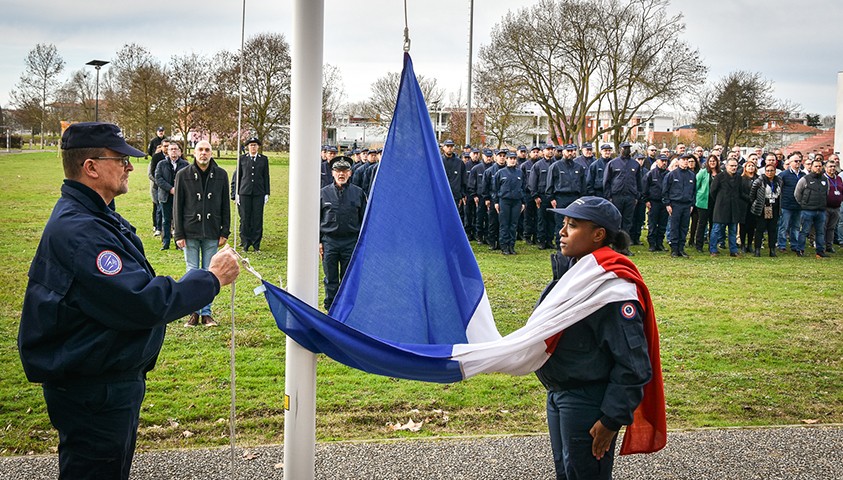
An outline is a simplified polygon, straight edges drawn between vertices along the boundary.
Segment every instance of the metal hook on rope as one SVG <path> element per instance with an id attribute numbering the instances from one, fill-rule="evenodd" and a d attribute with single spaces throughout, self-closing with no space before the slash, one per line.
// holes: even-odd
<path id="1" fill-rule="evenodd" d="M 404 0 L 405 27 L 404 30 L 404 38 L 403 49 L 405 53 L 408 53 L 410 49 L 411 41 L 409 37 L 409 31 L 407 17 L 408 19 L 407 12 L 407 0 Z"/>

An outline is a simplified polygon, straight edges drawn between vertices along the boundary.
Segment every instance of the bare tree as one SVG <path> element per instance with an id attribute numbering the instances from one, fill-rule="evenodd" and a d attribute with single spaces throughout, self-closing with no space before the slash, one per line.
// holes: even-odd
<path id="1" fill-rule="evenodd" d="M 65 63 L 54 44 L 43 44 L 39 43 L 30 51 L 25 60 L 25 69 L 20 78 L 15 90 L 11 92 L 13 103 L 19 108 L 26 106 L 31 108 L 33 100 L 37 99 L 40 105 L 39 117 L 40 121 L 40 140 L 41 148 L 44 149 L 44 130 L 48 100 L 52 99 L 59 84 L 58 75 L 63 71 Z M 51 131 L 55 132 L 57 125 L 53 125 Z"/>
<path id="2" fill-rule="evenodd" d="M 711 88 L 703 93 L 697 120 L 698 128 L 701 134 L 715 136 L 718 142 L 728 146 L 738 144 L 753 143 L 760 140 L 758 128 L 771 121 L 785 122 L 790 112 L 796 110 L 796 106 L 788 102 L 776 99 L 773 95 L 773 85 L 771 81 L 763 79 L 760 74 L 743 71 L 736 71 L 727 75 Z"/>
<path id="3" fill-rule="evenodd" d="M 270 141 L 270 134 L 274 134 L 275 140 L 286 143 L 290 132 L 281 128 L 289 126 L 290 103 L 291 61 L 289 45 L 282 34 L 268 33 L 261 33 L 247 40 L 244 49 L 247 60 L 247 66 L 243 78 L 243 105 L 246 124 L 265 142 Z"/>
<path id="4" fill-rule="evenodd" d="M 670 16 L 666 10 L 668 0 L 627 0 L 625 4 L 618 0 L 610 0 L 606 6 L 607 12 L 601 20 L 601 25 L 608 39 L 603 65 L 599 71 L 602 90 L 607 92 L 605 100 L 607 107 L 613 139 L 616 145 L 630 138 L 630 131 L 651 120 L 661 106 L 677 101 L 697 88 L 702 84 L 707 69 L 702 63 L 699 53 L 677 36 L 686 29 L 681 14 Z"/>
<path id="5" fill-rule="evenodd" d="M 520 90 L 509 78 L 494 71 L 489 71 L 480 66 L 474 80 L 479 107 L 483 110 L 485 121 L 485 130 L 488 136 L 487 142 L 499 148 L 504 144 L 518 143 L 529 131 L 530 125 L 518 119 L 524 110 L 525 102 Z"/>
<path id="6" fill-rule="evenodd" d="M 67 120 L 88 121 L 94 121 L 95 117 L 96 103 L 96 86 L 95 81 L 87 71 L 83 70 L 77 70 L 72 73 L 67 81 L 57 90 L 56 97 L 56 110 L 59 110 L 59 117 Z"/>
<path id="7" fill-rule="evenodd" d="M 213 75 L 208 58 L 192 53 L 187 55 L 171 57 L 167 70 L 172 90 L 172 96 L 175 107 L 175 123 L 177 128 L 187 142 L 189 132 L 199 124 L 199 116 L 203 111 L 207 107 L 213 79 Z"/>
<path id="8" fill-rule="evenodd" d="M 327 126 L 335 116 L 342 106 L 345 96 L 342 75 L 338 68 L 329 64 L 323 65 L 322 84 L 322 129 L 324 134 Z"/>
<path id="9" fill-rule="evenodd" d="M 231 148 L 236 146 L 237 115 L 238 111 L 239 67 L 236 56 L 227 51 L 221 51 L 214 56 L 211 63 L 214 67 L 212 71 L 208 72 L 211 81 L 209 88 L 207 101 L 204 108 L 197 113 L 197 125 L 208 132 L 210 138 L 216 132 L 220 141 L 216 148 Z"/>
<path id="10" fill-rule="evenodd" d="M 135 44 L 125 44 L 117 54 L 106 77 L 105 97 L 114 120 L 120 124 L 127 137 L 136 137 L 143 151 L 156 125 L 172 126 L 175 122 L 175 110 L 172 98 L 172 89 L 169 78 L 160 63 L 142 46 Z"/>
<path id="11" fill-rule="evenodd" d="M 483 70 L 503 76 L 510 84 L 511 89 L 525 100 L 536 102 L 549 118 L 549 134 L 559 142 L 592 141 L 604 132 L 620 130 L 619 137 L 624 135 L 624 126 L 648 105 L 657 106 L 673 100 L 699 82 L 699 55 L 678 38 L 684 27 L 680 16 L 668 17 L 666 11 L 667 0 L 540 0 L 538 4 L 507 15 L 492 31 L 491 43 L 480 48 L 479 60 Z M 612 125 L 587 130 L 588 122 L 596 117 L 604 104 L 609 110 Z"/>
<path id="12" fill-rule="evenodd" d="M 371 95 L 367 101 L 365 114 L 369 117 L 376 120 L 380 125 L 387 126 L 391 123 L 392 116 L 395 108 L 400 81 L 400 73 L 391 72 L 377 79 L 371 86 Z M 423 95 L 428 105 L 441 102 L 444 96 L 444 90 L 438 86 L 435 78 L 426 78 L 421 75 L 417 75 L 417 80 Z"/>

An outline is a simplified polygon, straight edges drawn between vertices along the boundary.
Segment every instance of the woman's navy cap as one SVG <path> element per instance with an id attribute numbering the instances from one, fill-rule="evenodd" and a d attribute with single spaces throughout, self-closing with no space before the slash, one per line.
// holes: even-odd
<path id="1" fill-rule="evenodd" d="M 589 220 L 611 232 L 616 232 L 620 230 L 622 218 L 617 208 L 611 202 L 601 197 L 585 196 L 573 201 L 567 208 L 553 209 L 547 210 L 575 219 Z"/>
<path id="2" fill-rule="evenodd" d="M 66 150 L 84 148 L 107 148 L 124 155 L 135 157 L 144 157 L 145 153 L 127 144 L 124 138 L 122 131 L 115 125 L 107 123 L 93 122 L 83 122 L 70 125 L 63 133 L 61 141 L 61 149 Z"/>

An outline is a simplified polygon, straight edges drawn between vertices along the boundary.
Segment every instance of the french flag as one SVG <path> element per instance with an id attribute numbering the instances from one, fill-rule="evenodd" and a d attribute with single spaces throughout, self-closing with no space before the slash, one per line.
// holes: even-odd
<path id="1" fill-rule="evenodd" d="M 410 56 L 406 52 L 397 103 L 356 250 L 328 316 L 272 284 L 264 282 L 266 299 L 279 328 L 299 344 L 314 353 L 322 353 L 346 365 L 375 374 L 422 381 L 447 383 L 459 381 L 480 373 L 500 372 L 518 375 L 529 374 L 543 365 L 553 351 L 553 337 L 607 303 L 637 299 L 647 311 L 650 325 L 645 325 L 654 375 L 661 397 L 646 390 L 642 407 L 649 399 L 662 406 L 647 414 L 635 415 L 650 439 L 620 452 L 656 451 L 664 445 L 666 430 L 657 331 L 648 292 L 635 266 L 629 260 L 605 247 L 581 259 L 563 276 L 520 329 L 502 337 L 496 327 L 477 262 L 466 237 L 451 194 L 424 99 L 415 76 Z"/>

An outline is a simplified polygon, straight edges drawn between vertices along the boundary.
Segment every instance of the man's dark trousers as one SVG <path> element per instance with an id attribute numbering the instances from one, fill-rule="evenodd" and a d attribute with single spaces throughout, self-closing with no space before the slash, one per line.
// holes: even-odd
<path id="1" fill-rule="evenodd" d="M 265 195 L 239 195 L 240 201 L 239 210 L 241 222 L 240 227 L 240 243 L 244 248 L 250 246 L 259 250 L 262 238 Z"/>
<path id="2" fill-rule="evenodd" d="M 322 240 L 323 256 L 323 264 L 325 291 L 324 308 L 329 310 L 338 291 L 341 281 L 345 274 L 358 239 L 357 234 L 350 236 L 335 237 L 327 235 L 323 236 Z"/>
<path id="3" fill-rule="evenodd" d="M 59 479 L 128 479 L 136 442 L 140 408 L 145 394 L 145 381 L 142 377 L 128 380 L 109 383 L 89 383 L 73 385 L 43 385 L 43 392 L 50 420 L 59 433 Z"/>

